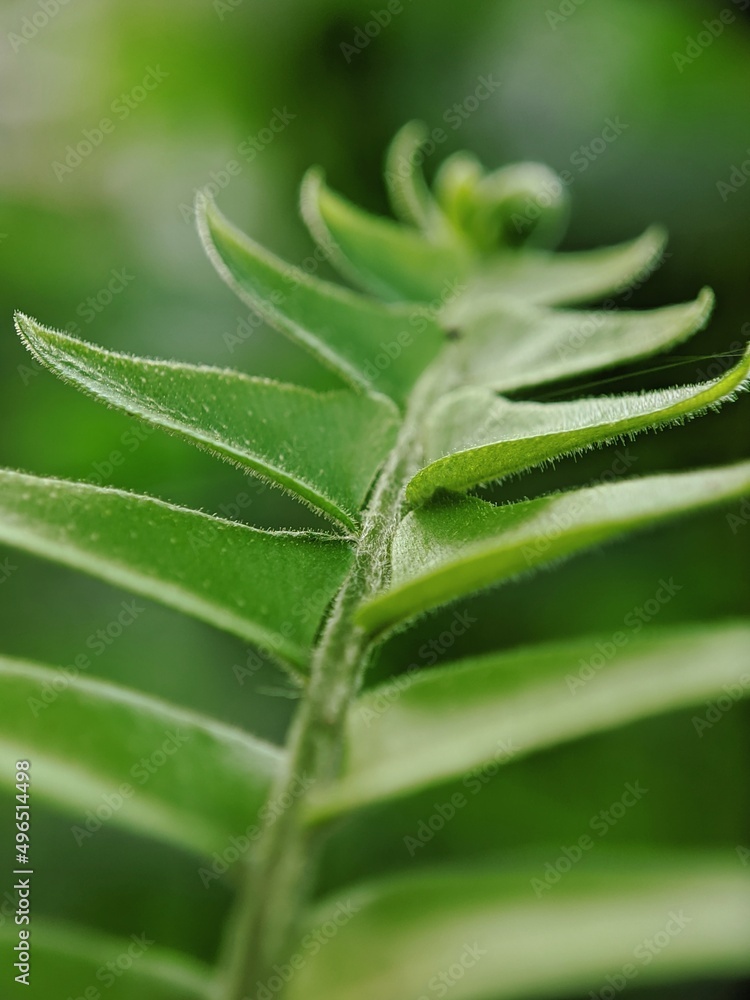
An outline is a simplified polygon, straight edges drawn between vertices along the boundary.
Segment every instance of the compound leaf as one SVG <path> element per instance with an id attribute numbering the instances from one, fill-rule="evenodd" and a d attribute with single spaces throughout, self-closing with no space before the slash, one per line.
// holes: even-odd
<path id="1" fill-rule="evenodd" d="M 573 377 L 585 373 L 608 368 L 653 355 L 679 344 L 704 327 L 713 309 L 714 297 L 710 289 L 704 289 L 694 302 L 647 311 L 603 311 L 579 312 L 544 309 L 504 300 L 465 323 L 465 381 L 505 392 Z"/>
<path id="2" fill-rule="evenodd" d="M 22 994 L 29 1000 L 49 1000 L 54 997 L 67 998 L 94 998 L 106 995 L 107 1000 L 132 1000 L 137 996 L 149 1000 L 210 1000 L 212 977 L 210 968 L 187 955 L 163 948 L 144 933 L 136 933 L 127 938 L 106 936 L 88 927 L 69 925 L 64 926 L 36 916 L 33 921 L 33 940 L 31 954 L 29 983 Z M 0 927 L 0 941 L 8 950 L 18 943 L 18 926 L 6 919 Z"/>
<path id="3" fill-rule="evenodd" d="M 530 248 L 510 250 L 489 259 L 473 285 L 471 295 L 463 299 L 467 315 L 487 308 L 494 298 L 513 298 L 537 305 L 564 306 L 594 301 L 605 295 L 621 293 L 636 283 L 641 283 L 656 269 L 663 258 L 666 236 L 661 227 L 651 227 L 638 238 L 615 246 L 580 252 L 553 252 Z"/>
<path id="4" fill-rule="evenodd" d="M 394 443 L 399 412 L 390 399 L 344 391 L 322 394 L 229 370 L 142 359 L 114 353 L 44 327 L 23 316 L 17 316 L 18 331 L 33 353 L 56 373 L 104 402 L 162 427 L 250 469 L 294 493 L 327 516 L 354 530 L 358 511 L 376 471 Z"/>
<path id="5" fill-rule="evenodd" d="M 559 403 L 514 402 L 494 395 L 490 390 L 467 386 L 443 397 L 429 416 L 424 432 L 425 454 L 430 463 L 416 474 L 407 488 L 407 499 L 414 504 L 423 503 L 439 489 L 463 492 L 482 483 L 501 478 L 554 459 L 645 430 L 684 420 L 716 407 L 745 387 L 750 370 L 750 353 L 749 349 L 741 362 L 727 373 L 706 383 L 614 397 L 599 397 Z"/>
<path id="6" fill-rule="evenodd" d="M 280 750 L 241 731 L 134 691 L 79 675 L 86 667 L 85 658 L 77 665 L 56 669 L 0 657 L 0 781 L 13 792 L 17 760 L 29 760 L 33 793 L 76 817 L 77 825 L 71 828 L 77 843 L 82 846 L 98 830 L 98 819 L 205 854 L 224 849 L 230 837 L 252 825 L 282 760 Z"/>
<path id="7" fill-rule="evenodd" d="M 438 352 L 445 339 L 444 332 L 425 310 L 414 306 L 389 306 L 313 277 L 277 258 L 230 224 L 206 196 L 199 196 L 196 206 L 196 215 L 202 240 L 212 262 L 223 279 L 249 306 L 271 325 L 304 347 L 348 382 L 360 388 L 376 389 L 401 402 L 425 367 Z"/>
<path id="8" fill-rule="evenodd" d="M 375 633 L 458 597 L 491 586 L 637 529 L 750 493 L 750 461 L 723 468 L 662 475 L 585 488 L 498 507 L 473 497 L 446 499 L 412 511 L 399 526 L 393 543 L 391 588 L 365 603 L 359 610 L 359 622 Z"/>
<path id="9" fill-rule="evenodd" d="M 423 150 L 429 138 L 426 124 L 413 120 L 400 129 L 389 147 L 386 161 L 385 178 L 390 197 L 391 205 L 396 216 L 406 223 L 424 231 L 428 236 L 436 231 L 445 233 L 445 220 L 441 218 L 442 214 L 427 184 L 421 169 Z"/>
<path id="10" fill-rule="evenodd" d="M 303 667 L 320 619 L 351 564 L 352 552 L 346 541 L 318 533 L 264 531 L 130 493 L 1 470 L 0 475 L 0 541 L 85 572 L 199 618 L 251 642 L 262 644 L 297 667 Z"/>
<path id="11" fill-rule="evenodd" d="M 392 302 L 414 301 L 433 304 L 437 309 L 448 299 L 467 287 L 472 264 L 472 254 L 456 238 L 430 242 L 419 231 L 386 218 L 372 216 L 329 190 L 318 171 L 308 173 L 302 192 L 302 211 L 308 227 L 320 245 L 333 247 L 333 261 L 342 274 L 368 291 Z"/>
<path id="12" fill-rule="evenodd" d="M 606 977 L 618 976 L 624 986 L 637 977 L 637 985 L 722 976 L 738 976 L 750 969 L 750 876 L 733 860 L 697 855 L 675 861 L 657 856 L 638 862 L 626 855 L 615 855 L 604 870 L 574 868 L 540 899 L 531 888 L 540 868 L 444 870 L 406 876 L 353 888 L 346 896 L 320 905 L 310 923 L 312 940 L 327 927 L 339 928 L 316 953 L 308 953 L 289 987 L 289 1000 L 320 996 L 332 1000 L 383 1000 L 409 1000 L 428 995 L 449 983 L 452 1000 L 520 1000 L 524 998 L 581 996 L 611 988 Z"/>
<path id="13" fill-rule="evenodd" d="M 334 261 L 346 277 L 355 279 L 362 287 L 391 301 L 413 301 L 439 304 L 446 299 L 446 289 L 453 291 L 449 322 L 461 325 L 478 312 L 486 312 L 506 298 L 518 299 L 535 304 L 562 305 L 591 301 L 608 293 L 622 291 L 656 267 L 664 248 L 665 236 L 660 228 L 649 229 L 638 239 L 613 247 L 575 253 L 556 253 L 534 249 L 515 249 L 491 255 L 483 262 L 457 234 L 440 236 L 432 242 L 417 230 L 364 212 L 328 189 L 317 172 L 308 176 L 302 199 L 303 213 L 309 227 L 320 244 L 334 249 Z M 466 294 L 454 295 L 457 286 Z"/>
<path id="14" fill-rule="evenodd" d="M 742 622 L 663 630 L 632 637 L 622 632 L 601 638 L 598 647 L 611 650 L 611 663 L 589 683 L 578 677 L 581 662 L 586 663 L 597 640 L 591 637 L 483 656 L 396 678 L 363 694 L 349 710 L 344 768 L 338 780 L 315 796 L 311 816 L 316 820 L 464 775 L 477 766 L 498 761 L 506 765 L 535 751 L 662 713 L 696 704 L 731 691 L 733 699 L 750 696 L 750 624 Z M 659 593 L 670 594 L 671 582 L 661 581 Z"/>

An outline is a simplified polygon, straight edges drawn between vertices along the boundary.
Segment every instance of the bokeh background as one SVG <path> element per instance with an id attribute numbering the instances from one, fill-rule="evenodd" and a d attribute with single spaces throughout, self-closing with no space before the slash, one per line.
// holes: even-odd
<path id="1" fill-rule="evenodd" d="M 133 444 L 132 422 L 67 388 L 32 362 L 13 333 L 14 308 L 114 350 L 226 366 L 323 388 L 331 377 L 272 331 L 254 323 L 204 259 L 191 217 L 195 189 L 213 184 L 223 212 L 295 264 L 305 261 L 313 248 L 296 212 L 298 183 L 309 164 L 322 164 L 333 187 L 374 211 L 387 211 L 380 175 L 385 147 L 396 129 L 412 117 L 448 131 L 448 140 L 425 164 L 429 176 L 445 154 L 472 148 L 490 168 L 515 159 L 538 159 L 572 175 L 573 218 L 564 249 L 630 239 L 656 220 L 671 231 L 670 256 L 627 306 L 647 307 L 693 298 L 703 284 L 714 286 L 720 300 L 712 326 L 655 371 L 646 363 L 587 393 L 661 385 L 710 377 L 722 369 L 705 356 L 735 352 L 750 337 L 749 239 L 750 175 L 750 22 L 743 3 L 666 0 L 412 0 L 358 53 L 356 33 L 384 3 L 344 0 L 72 0 L 48 3 L 46 24 L 38 0 L 4 1 L 0 15 L 0 465 L 37 473 L 116 485 L 269 527 L 315 524 L 303 507 L 158 431 Z M 668 849 L 748 844 L 750 742 L 743 708 L 698 740 L 689 713 L 650 722 L 509 768 L 412 862 L 403 851 L 402 834 L 424 815 L 428 801 L 411 800 L 339 830 L 325 862 L 320 891 L 375 872 L 463 853 L 504 856 L 533 844 L 558 846 L 576 840 L 596 812 L 619 798 L 626 781 L 641 780 L 653 793 L 610 833 L 606 844 Z M 728 617 L 748 612 L 748 533 L 716 511 L 580 558 L 561 569 L 460 605 L 476 622 L 440 658 L 587 633 L 610 635 L 670 577 L 682 588 L 654 617 L 653 625 Z M 144 929 L 161 943 L 213 958 L 230 884 L 202 888 L 195 859 L 106 827 L 79 849 L 69 831 L 73 821 L 36 807 L 36 910 L 127 935 Z M 90 672 L 204 711 L 281 742 L 294 705 L 293 692 L 271 663 L 243 677 L 256 656 L 238 641 L 146 601 L 146 611 L 93 662 Z M 34 559 L 0 549 L 14 569 L 0 585 L 2 652 L 54 664 L 71 663 L 91 635 L 117 618 L 125 593 Z M 749 399 L 723 412 L 629 445 L 636 475 L 747 457 Z M 498 498 L 587 482 L 611 468 L 615 447 L 515 481 Z M 435 616 L 388 643 L 373 677 L 428 662 L 419 649 L 443 630 Z M 67 152 L 108 116 L 116 126 L 74 169 L 61 168 Z M 494 92 L 456 125 L 452 109 L 473 94 L 482 78 L 493 80 Z M 709 46 L 689 49 L 688 43 L 725 9 L 734 17 Z M 598 156 L 585 153 L 611 119 L 622 133 Z M 675 996 L 739 996 L 740 986 L 708 984 Z M 10 800 L 0 799 L 0 835 L 9 843 Z M 141 101 L 143 78 L 157 82 Z"/>

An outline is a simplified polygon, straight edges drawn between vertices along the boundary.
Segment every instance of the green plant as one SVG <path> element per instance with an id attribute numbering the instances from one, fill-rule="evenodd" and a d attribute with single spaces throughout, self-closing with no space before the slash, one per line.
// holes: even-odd
<path id="1" fill-rule="evenodd" d="M 450 994 L 457 999 L 566 995 L 596 986 L 631 958 L 633 936 L 657 929 L 675 907 L 699 914 L 655 963 L 638 968 L 639 982 L 747 970 L 748 890 L 736 860 L 709 856 L 679 861 L 618 859 L 602 871 L 575 870 L 551 896 L 533 897 L 531 867 L 444 867 L 353 887 L 342 900 L 314 901 L 316 862 L 331 830 L 354 811 L 435 786 L 498 760 L 500 740 L 509 759 L 710 698 L 739 683 L 750 652 L 750 627 L 743 621 L 650 632 L 629 642 L 611 668 L 573 699 L 566 682 L 591 640 L 495 654 L 419 673 L 399 684 L 397 697 L 361 687 L 372 653 L 389 635 L 423 613 L 623 534 L 750 493 L 750 464 L 626 480 L 495 506 L 468 491 L 584 449 L 699 415 L 746 388 L 750 352 L 719 379 L 673 389 L 555 403 L 515 401 L 506 394 L 647 357 L 681 342 L 705 324 L 713 301 L 707 290 L 693 303 L 643 313 L 559 309 L 623 289 L 657 266 L 664 240 L 656 229 L 627 245 L 589 253 L 553 253 L 567 210 L 562 187 L 543 167 L 523 164 L 488 174 L 468 155 L 453 156 L 438 172 L 434 196 L 415 167 L 422 132 L 410 125 L 394 141 L 387 175 L 400 223 L 370 217 L 331 192 L 314 171 L 303 187 L 303 215 L 324 252 L 369 295 L 342 289 L 290 268 L 231 226 L 206 197 L 196 207 L 202 239 L 220 275 L 250 307 L 336 372 L 347 387 L 325 394 L 232 372 L 114 354 L 17 316 L 18 331 L 33 355 L 62 377 L 108 404 L 179 435 L 293 493 L 333 525 L 328 532 L 265 531 L 122 491 L 0 472 L 0 540 L 131 589 L 269 648 L 301 689 L 300 706 L 285 748 L 271 747 L 240 731 L 108 684 L 77 678 L 57 686 L 53 725 L 26 710 L 53 670 L 7 659 L 0 664 L 4 742 L 32 759 L 34 789 L 63 808 L 80 807 L 98 790 L 116 787 L 135 750 L 149 754 L 168 725 L 181 725 L 191 737 L 179 751 L 179 768 L 164 767 L 113 821 L 209 856 L 252 825 L 222 955 L 214 972 L 172 955 L 150 960 L 132 971 L 142 995 L 222 998 L 272 995 L 285 979 L 284 996 L 405 1000 L 423 994 L 452 951 L 471 950 Z M 46 950 L 50 993 L 102 952 L 95 938 L 41 929 L 38 947 Z M 526 228 L 516 225 L 525 208 L 551 189 L 559 192 Z M 336 926 L 323 947 L 299 953 L 306 932 Z M 263 826 L 263 802 L 283 804 Z"/>

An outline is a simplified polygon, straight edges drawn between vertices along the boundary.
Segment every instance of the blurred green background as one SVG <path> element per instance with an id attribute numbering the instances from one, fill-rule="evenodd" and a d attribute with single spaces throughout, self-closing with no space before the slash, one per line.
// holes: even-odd
<path id="1" fill-rule="evenodd" d="M 573 219 L 564 249 L 630 239 L 656 220 L 671 231 L 670 257 L 627 306 L 647 307 L 692 298 L 704 283 L 714 286 L 720 302 L 712 325 L 681 352 L 683 364 L 606 384 L 607 392 L 695 380 L 719 372 L 697 356 L 736 351 L 750 336 L 748 277 L 750 183 L 719 188 L 750 155 L 750 20 L 738 4 L 668 0 L 494 0 L 404 0 L 403 11 L 359 52 L 360 30 L 384 2 L 341 0 L 69 0 L 65 3 L 5 2 L 0 13 L 1 154 L 0 161 L 0 465 L 34 472 L 120 486 L 271 527 L 316 523 L 303 507 L 159 432 L 134 438 L 132 422 L 67 388 L 32 362 L 12 331 L 14 308 L 115 350 L 227 366 L 323 388 L 334 378 L 252 318 L 218 279 L 200 249 L 190 210 L 196 189 L 212 184 L 225 214 L 290 261 L 303 264 L 313 247 L 296 213 L 297 185 L 309 164 L 322 164 L 333 187 L 374 211 L 387 211 L 380 175 L 385 147 L 395 130 L 411 117 L 446 130 L 449 139 L 425 164 L 428 175 L 454 149 L 472 148 L 489 168 L 515 159 L 538 159 L 572 175 Z M 655 791 L 606 841 L 672 849 L 709 844 L 728 850 L 748 842 L 748 717 L 739 709 L 699 741 L 687 716 L 673 716 L 545 755 L 501 773 L 472 807 L 496 818 L 490 839 L 469 809 L 413 861 L 422 864 L 466 850 L 503 856 L 535 841 L 557 847 L 586 831 L 589 817 L 618 798 L 626 781 L 639 779 Z M 576 560 L 564 568 L 460 605 L 477 621 L 441 658 L 590 632 L 609 636 L 670 577 L 683 589 L 654 618 L 654 625 L 746 614 L 748 535 L 714 512 Z M 38 808 L 36 813 L 37 913 L 68 917 L 114 932 L 147 931 L 162 944 L 213 957 L 230 885 L 202 888 L 195 859 L 107 828 L 77 848 L 67 819 Z M 147 611 L 93 662 L 91 672 L 247 727 L 280 742 L 295 702 L 282 676 L 268 663 L 241 684 L 242 666 L 259 662 L 239 641 L 143 601 Z M 126 594 L 37 560 L 0 549 L 14 569 L 0 585 L 2 652 L 58 665 L 72 662 L 94 632 L 116 619 Z M 746 457 L 748 399 L 718 415 L 628 445 L 636 475 Z M 380 814 L 381 838 L 369 814 L 339 832 L 324 865 L 321 891 L 372 871 L 411 865 L 401 839 L 445 789 Z M 497 498 L 583 483 L 607 472 L 617 449 L 609 448 L 516 481 Z M 419 649 L 442 630 L 435 616 L 389 643 L 375 672 L 386 675 L 428 660 Z M 688 43 L 726 8 L 735 18 L 698 56 Z M 483 78 L 493 80 L 494 91 L 474 112 L 455 115 Z M 620 123 L 620 136 L 598 155 L 585 153 L 610 119 Z M 88 137 L 92 151 L 76 164 L 65 151 Z M 731 987 L 713 986 L 690 996 L 732 996 Z M 0 815 L 4 843 L 11 810 Z"/>

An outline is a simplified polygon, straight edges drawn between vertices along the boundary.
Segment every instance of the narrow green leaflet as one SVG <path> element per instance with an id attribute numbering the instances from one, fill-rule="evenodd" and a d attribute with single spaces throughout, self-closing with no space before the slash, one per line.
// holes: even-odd
<path id="1" fill-rule="evenodd" d="M 432 304 L 436 308 L 465 288 L 471 273 L 472 253 L 455 237 L 430 243 L 418 230 L 404 226 L 389 219 L 368 214 L 331 191 L 318 172 L 310 172 L 304 182 L 301 205 L 304 218 L 313 236 L 322 247 L 334 247 L 332 260 L 344 276 L 372 293 L 392 302 L 414 301 Z"/>
<path id="2" fill-rule="evenodd" d="M 471 496 L 436 502 L 407 514 L 395 536 L 392 555 L 393 573 L 391 588 L 360 607 L 359 621 L 372 632 L 381 631 L 454 599 L 536 569 L 639 528 L 750 494 L 750 461 L 722 468 L 647 477 L 565 492 L 518 503 L 496 506 Z"/>
<path id="3" fill-rule="evenodd" d="M 745 622 L 658 631 L 634 638 L 621 633 L 600 638 L 616 650 L 616 656 L 603 672 L 587 684 L 578 677 L 581 661 L 586 662 L 598 637 L 492 654 L 395 679 L 362 695 L 350 710 L 347 729 L 347 753 L 340 779 L 316 797 L 311 818 L 317 820 L 466 774 L 475 767 L 495 761 L 510 762 L 541 749 L 597 732 L 616 728 L 646 717 L 694 705 L 732 690 L 732 697 L 750 696 L 750 624 Z"/>
<path id="4" fill-rule="evenodd" d="M 403 403 L 413 384 L 444 343 L 444 332 L 427 311 L 415 306 L 389 306 L 311 276 L 277 258 L 230 224 L 207 197 L 199 196 L 196 206 L 196 216 L 204 245 L 219 274 L 241 299 L 271 325 L 311 352 L 318 360 L 332 368 L 345 380 L 361 388 L 374 388 Z"/>
<path id="5" fill-rule="evenodd" d="M 12 984 L 7 995 L 13 995 L 12 985 L 28 1000 L 59 1000 L 81 998 L 96 1000 L 105 996 L 110 1000 L 210 1000 L 212 977 L 210 968 L 187 955 L 163 948 L 140 929 L 128 937 L 110 937 L 88 927 L 63 926 L 35 915 L 32 919 L 29 985 Z M 19 928 L 10 920 L 4 920 L 0 928 L 0 942 L 6 955 L 16 954 L 11 950 L 18 942 Z M 10 982 L 11 972 L 6 970 Z"/>
<path id="6" fill-rule="evenodd" d="M 84 845 L 98 828 L 90 824 L 103 808 L 111 818 L 109 822 L 204 854 L 222 850 L 231 836 L 253 825 L 281 762 L 281 751 L 240 731 L 134 691 L 80 676 L 81 666 L 51 668 L 0 657 L 0 781 L 13 793 L 17 759 L 31 761 L 34 796 L 50 801 L 77 819 L 72 831 L 77 843 Z M 117 809 L 106 809 L 115 797 L 121 803 Z"/>
<path id="7" fill-rule="evenodd" d="M 227 370 L 142 359 L 110 352 L 44 327 L 23 316 L 17 316 L 18 331 L 33 353 L 59 375 L 105 402 L 158 425 L 250 469 L 301 497 L 321 512 L 352 530 L 356 527 L 356 516 L 375 473 L 395 441 L 399 412 L 390 399 L 345 391 L 322 394 Z"/>
<path id="8" fill-rule="evenodd" d="M 542 309 L 506 299 L 465 323 L 465 375 L 467 381 L 505 392 L 546 383 L 620 365 L 665 351 L 684 341 L 706 325 L 713 308 L 714 296 L 710 289 L 704 289 L 695 301 L 648 311 L 599 311 L 579 312 Z"/>
<path id="9" fill-rule="evenodd" d="M 535 304 L 563 306 L 593 301 L 605 295 L 620 293 L 636 283 L 641 283 L 658 268 L 663 258 L 666 236 L 660 227 L 651 227 L 636 239 L 615 246 L 588 251 L 555 253 L 530 248 L 506 252 L 488 260 L 465 302 L 468 316 L 478 308 L 485 309 L 495 296 L 515 298 Z"/>
<path id="10" fill-rule="evenodd" d="M 496 396 L 488 389 L 464 387 L 442 398 L 430 415 L 424 433 L 426 458 L 430 463 L 416 474 L 407 488 L 407 499 L 414 504 L 423 503 L 439 489 L 463 492 L 473 487 L 621 437 L 693 417 L 732 398 L 738 390 L 745 388 L 750 370 L 750 353 L 749 349 L 740 363 L 725 375 L 705 383 L 628 395 L 582 399 L 571 402 L 544 404 L 512 401 Z"/>
<path id="11" fill-rule="evenodd" d="M 264 531 L 126 492 L 0 470 L 0 541 L 80 570 L 199 618 L 246 640 L 267 646 L 281 658 L 303 668 L 320 619 L 351 565 L 352 553 L 346 541 L 318 533 Z"/>
<path id="12" fill-rule="evenodd" d="M 453 290 L 450 307 L 446 312 L 450 322 L 461 325 L 479 311 L 483 313 L 506 298 L 517 298 L 534 304 L 561 305 L 590 301 L 609 293 L 622 291 L 654 270 L 663 255 L 665 235 L 658 227 L 647 230 L 640 238 L 617 246 L 584 252 L 560 253 L 532 249 L 510 250 L 487 257 L 483 263 L 456 234 L 431 242 L 419 232 L 389 220 L 372 216 L 330 191 L 316 173 L 309 176 L 303 191 L 302 207 L 305 220 L 321 246 L 334 248 L 334 259 L 342 272 L 365 288 L 392 301 L 413 301 L 439 303 L 446 300 L 446 290 Z M 457 287 L 467 292 L 459 297 L 454 293 Z"/>
<path id="13" fill-rule="evenodd" d="M 452 1000 L 522 1000 L 526 998 L 583 996 L 613 988 L 607 976 L 642 985 L 739 975 L 750 970 L 750 876 L 730 850 L 728 859 L 688 855 L 679 862 L 658 856 L 638 865 L 628 856 L 616 856 L 605 870 L 571 870 L 541 899 L 533 891 L 533 881 L 544 865 L 506 872 L 479 869 L 433 872 L 359 886 L 318 907 L 310 926 L 322 928 L 339 925 L 335 935 L 327 934 L 325 948 L 309 953 L 289 985 L 288 1000 L 325 996 L 326 1000 L 410 1000 L 439 994 L 448 981 Z"/>
<path id="14" fill-rule="evenodd" d="M 428 131 L 424 122 L 412 121 L 399 130 L 389 148 L 386 161 L 385 178 L 390 197 L 391 205 L 396 216 L 409 225 L 416 226 L 428 236 L 436 231 L 444 231 L 445 223 L 440 218 L 440 211 L 425 180 L 421 167 L 424 148 L 428 139 Z"/>

